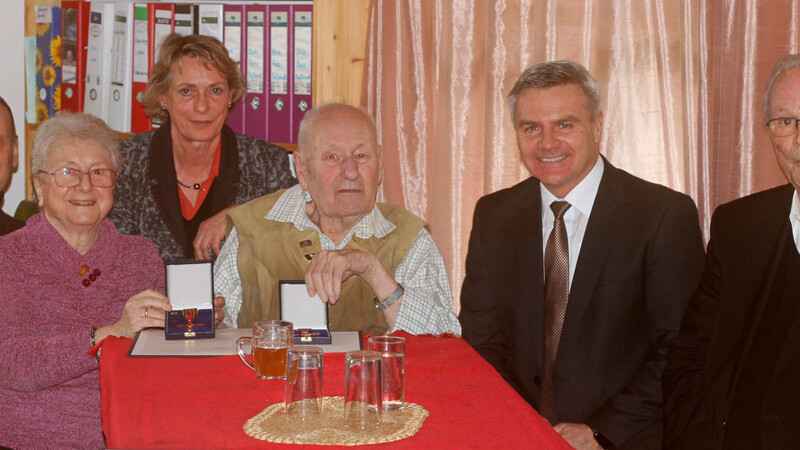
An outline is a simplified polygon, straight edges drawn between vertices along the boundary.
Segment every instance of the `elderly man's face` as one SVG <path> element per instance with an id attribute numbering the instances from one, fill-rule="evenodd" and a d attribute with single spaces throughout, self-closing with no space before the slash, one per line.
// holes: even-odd
<path id="1" fill-rule="evenodd" d="M 8 189 L 10 182 L 12 173 L 16 171 L 18 163 L 18 141 L 13 137 L 11 129 L 11 116 L 5 108 L 0 107 L 0 200 L 3 193 Z"/>
<path id="2" fill-rule="evenodd" d="M 564 197 L 593 169 L 598 157 L 602 126 L 602 114 L 592 120 L 584 92 L 576 83 L 546 88 L 526 89 L 519 93 L 516 103 L 515 126 L 518 146 L 523 164 L 550 192 L 560 198 Z"/>
<path id="3" fill-rule="evenodd" d="M 781 117 L 800 118 L 800 66 L 785 71 L 776 81 L 772 88 L 771 99 L 771 115 L 768 119 Z M 796 190 L 800 191 L 800 131 L 792 135 L 781 137 L 776 137 L 770 134 L 771 141 L 775 150 L 778 162 L 787 179 L 792 183 Z"/>
<path id="4" fill-rule="evenodd" d="M 360 218 L 371 211 L 375 204 L 378 187 L 382 178 L 381 151 L 375 137 L 361 115 L 356 112 L 348 110 L 334 110 L 317 119 L 313 132 L 315 145 L 313 149 L 305 149 L 297 163 L 298 178 L 302 187 L 310 192 L 322 220 L 343 220 L 350 226 L 354 225 Z"/>

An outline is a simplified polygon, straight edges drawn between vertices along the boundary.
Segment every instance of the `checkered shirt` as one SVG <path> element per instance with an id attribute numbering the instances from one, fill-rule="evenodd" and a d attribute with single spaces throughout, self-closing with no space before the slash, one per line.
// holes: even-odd
<path id="1" fill-rule="evenodd" d="M 429 232 L 423 228 L 416 237 L 408 252 L 397 268 L 394 275 L 395 281 L 403 286 L 405 290 L 397 315 L 390 331 L 403 330 L 413 334 L 439 334 L 446 333 L 461 334 L 460 324 L 454 312 L 450 287 L 443 258 Z M 394 230 L 395 226 L 383 216 L 377 206 L 361 219 L 348 233 L 338 246 L 318 229 L 306 214 L 306 202 L 311 200 L 309 194 L 297 185 L 284 192 L 264 219 L 293 224 L 300 231 L 312 229 L 318 233 L 322 250 L 342 250 L 354 236 L 364 239 L 374 236 L 382 238 Z M 242 302 L 242 290 L 238 267 L 238 235 L 234 227 L 228 236 L 214 267 L 214 282 L 215 294 L 226 298 L 224 325 L 236 328 L 238 315 Z"/>

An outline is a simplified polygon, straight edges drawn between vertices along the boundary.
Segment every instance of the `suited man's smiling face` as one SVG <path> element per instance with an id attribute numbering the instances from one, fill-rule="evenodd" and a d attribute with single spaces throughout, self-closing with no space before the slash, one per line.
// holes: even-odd
<path id="1" fill-rule="evenodd" d="M 788 70 L 779 76 L 773 85 L 770 97 L 771 113 L 771 118 L 785 117 L 790 118 L 800 118 L 800 66 Z M 788 136 L 777 137 L 769 133 L 780 167 L 788 180 L 800 193 L 800 131 Z"/>
<path id="2" fill-rule="evenodd" d="M 518 146 L 523 164 L 550 192 L 560 198 L 565 197 L 591 170 L 597 161 L 602 129 L 602 112 L 592 120 L 584 92 L 576 83 L 546 88 L 538 88 L 526 89 L 520 92 L 515 103 L 515 126 Z"/>

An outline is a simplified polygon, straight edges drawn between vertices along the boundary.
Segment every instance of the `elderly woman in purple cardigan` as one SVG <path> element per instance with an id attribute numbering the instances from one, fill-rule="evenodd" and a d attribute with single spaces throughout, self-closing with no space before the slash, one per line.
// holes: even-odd
<path id="1" fill-rule="evenodd" d="M 118 147 L 116 134 L 99 119 L 89 115 L 63 113 L 41 124 L 36 134 L 31 155 L 31 171 L 41 212 L 28 220 L 25 227 L 0 239 L 0 391 L 0 445 L 16 448 L 105 448 L 101 420 L 98 360 L 89 353 L 95 343 L 110 335 L 130 337 L 145 327 L 163 327 L 165 311 L 171 308 L 164 294 L 164 267 L 156 247 L 143 237 L 120 235 L 107 217 L 113 202 L 113 187 L 123 163 Z"/>

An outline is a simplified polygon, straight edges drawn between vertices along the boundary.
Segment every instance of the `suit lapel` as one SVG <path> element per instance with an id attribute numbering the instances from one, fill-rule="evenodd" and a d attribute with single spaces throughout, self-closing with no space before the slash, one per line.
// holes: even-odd
<path id="1" fill-rule="evenodd" d="M 754 264 L 748 268 L 764 267 L 765 271 L 762 277 L 764 281 L 761 286 L 756 287 L 757 291 L 751 298 L 756 298 L 755 302 L 745 309 L 744 314 L 738 311 L 731 315 L 739 320 L 727 321 L 727 329 L 720 332 L 721 336 L 742 336 L 742 329 L 746 335 L 745 344 L 737 349 L 738 340 L 729 342 L 732 355 L 737 355 L 736 371 L 734 377 L 737 381 L 729 385 L 729 398 L 733 398 L 740 374 L 748 354 L 752 347 L 753 340 L 758 329 L 767 303 L 772 292 L 775 280 L 787 243 L 786 235 L 788 223 L 788 214 L 784 217 L 786 223 L 777 227 L 764 228 L 779 231 L 774 234 L 770 233 L 764 236 L 763 242 L 770 245 L 764 247 L 770 250 L 764 254 L 766 258 L 766 264 L 757 264 L 758 256 L 753 255 Z M 776 373 L 782 357 L 779 358 L 772 376 Z M 742 293 L 743 297 L 748 298 L 747 293 Z M 724 306 L 721 313 L 725 314 Z M 791 328 L 797 328 L 794 324 Z"/>
<path id="2" fill-rule="evenodd" d="M 519 292 L 518 299 L 522 316 L 530 319 L 527 323 L 530 327 L 528 331 L 540 367 L 544 367 L 544 338 L 543 334 L 544 292 L 543 246 L 542 237 L 542 210 L 540 186 L 538 180 L 531 179 L 532 185 L 530 191 L 526 196 L 530 201 L 519 210 L 519 216 L 514 215 L 510 217 L 516 230 L 511 236 L 519 236 L 519 240 L 514 249 L 509 253 L 515 255 L 514 260 L 529 274 L 519 279 Z"/>
<path id="3" fill-rule="evenodd" d="M 772 372 L 770 386 L 774 383 L 776 378 L 784 369 L 789 361 L 795 357 L 800 353 L 800 348 L 797 344 L 800 340 L 800 311 L 795 316 L 784 342 L 779 344 L 783 347 L 776 363 L 775 370 Z M 778 236 L 788 236 L 788 238 L 779 239 L 782 243 L 774 254 L 772 269 L 770 275 L 770 280 L 774 280 L 778 265 L 787 245 L 795 246 L 791 230 L 791 226 L 786 213 L 787 208 L 784 207 L 775 209 L 782 211 L 783 224 L 780 228 L 780 232 Z M 771 292 L 771 282 L 769 288 L 763 290 L 764 293 Z M 791 277 L 787 277 L 786 283 L 792 282 Z M 791 196 L 789 202 L 789 208 L 791 208 Z M 764 303 L 765 298 L 761 298 L 761 303 Z M 794 374 L 790 374 L 789 376 L 794 376 Z"/>
<path id="4" fill-rule="evenodd" d="M 169 231 L 185 251 L 187 238 L 181 211 L 173 155 L 169 121 L 166 121 L 155 133 L 151 142 L 149 169 L 149 176 L 153 182 L 152 188 L 152 194 L 158 210 Z M 193 257 L 193 251 L 188 256 Z"/>
<path id="5" fill-rule="evenodd" d="M 774 216 L 765 218 L 760 224 L 758 234 L 752 234 L 752 241 L 743 241 L 749 250 L 746 265 L 738 268 L 743 280 L 763 280 L 761 284 L 741 283 L 730 290 L 743 299 L 751 299 L 749 303 L 730 302 L 719 305 L 719 314 L 727 320 L 717 320 L 718 329 L 714 334 L 721 337 L 719 350 L 709 356 L 711 367 L 727 367 L 726 360 L 735 365 L 732 380 L 727 387 L 728 398 L 732 399 L 737 385 L 740 373 L 761 319 L 768 299 L 772 291 L 778 269 L 786 246 L 791 242 L 791 238 L 787 239 L 789 224 L 788 216 L 791 200 L 791 190 L 787 196 L 778 196 L 769 209 L 775 211 Z M 762 270 L 758 275 L 747 273 L 755 270 Z M 783 357 L 779 357 L 774 375 Z"/>
<path id="6" fill-rule="evenodd" d="M 608 247 L 623 239 L 621 223 L 625 220 L 626 212 L 621 206 L 626 202 L 624 191 L 616 176 L 616 169 L 603 158 L 605 166 L 603 176 L 600 183 L 583 239 L 569 295 L 569 299 L 559 347 L 563 348 L 564 344 L 572 335 L 571 331 L 577 327 L 598 281 L 602 267 L 608 253 Z"/>

